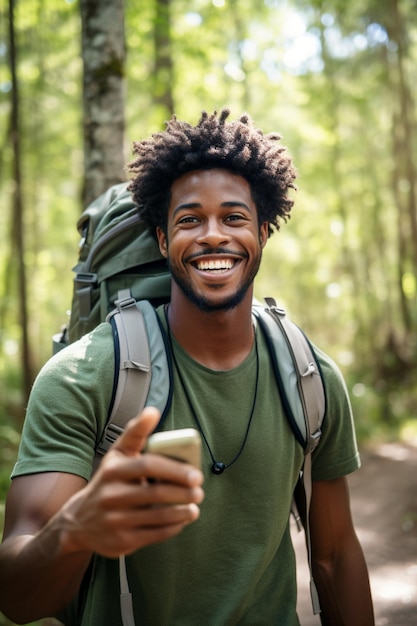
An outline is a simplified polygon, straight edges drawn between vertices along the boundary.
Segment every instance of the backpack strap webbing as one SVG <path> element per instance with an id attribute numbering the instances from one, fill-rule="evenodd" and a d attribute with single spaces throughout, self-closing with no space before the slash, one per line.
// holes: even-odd
<path id="1" fill-rule="evenodd" d="M 96 457 L 104 455 L 112 444 L 123 431 L 129 419 L 139 414 L 144 407 L 147 398 L 151 380 L 151 359 L 148 338 L 143 314 L 130 294 L 130 290 L 122 290 L 116 303 L 117 309 L 110 314 L 107 321 L 113 324 L 118 361 L 115 373 L 115 393 L 112 410 L 100 441 L 96 449 Z"/>
<path id="2" fill-rule="evenodd" d="M 277 306 L 273 298 L 264 298 L 267 306 L 266 312 L 270 314 L 280 329 L 290 352 L 295 368 L 299 396 L 302 406 L 302 413 L 304 417 L 303 442 L 305 454 L 314 451 L 320 441 L 322 423 L 325 412 L 325 394 L 319 366 L 311 346 L 301 329 L 287 318 L 285 311 Z M 292 417 L 297 421 L 297 413 Z"/>
<path id="3" fill-rule="evenodd" d="M 135 626 L 132 595 L 130 590 L 127 576 L 125 555 L 119 555 L 119 567 L 120 589 L 120 603 L 122 622 L 123 626 Z"/>
<path id="4" fill-rule="evenodd" d="M 273 298 L 265 298 L 266 308 L 266 313 L 270 315 L 278 326 L 286 343 L 295 367 L 296 381 L 304 419 L 304 427 L 299 421 L 299 414 L 293 411 L 289 417 L 290 425 L 296 424 L 298 429 L 303 428 L 304 463 L 302 474 L 302 479 L 305 502 L 305 529 L 307 550 L 310 573 L 310 591 L 314 615 L 320 613 L 319 598 L 312 571 L 312 561 L 311 538 L 309 516 L 312 491 L 312 455 L 320 440 L 322 423 L 325 413 L 326 405 L 324 388 L 319 366 L 311 346 L 301 329 L 287 318 L 284 310 L 278 307 Z M 269 325 L 269 338 L 273 340 L 275 334 Z M 275 364 L 279 368 L 279 358 Z M 291 407 L 287 406 L 287 410 L 291 411 Z M 291 392 L 287 397 L 291 399 Z"/>
<path id="5" fill-rule="evenodd" d="M 131 297 L 131 293 L 128 289 L 119 291 L 116 303 L 117 308 L 108 315 L 106 321 L 112 324 L 116 362 L 112 405 L 109 418 L 100 442 L 96 450 L 94 466 L 96 468 L 102 456 L 123 431 L 129 419 L 139 414 L 147 403 L 160 409 L 162 423 L 170 405 L 172 394 L 172 373 L 164 337 L 161 331 L 154 309 L 150 303 L 145 301 L 137 302 Z M 121 616 L 123 626 L 135 626 L 132 597 L 128 581 L 125 555 L 119 555 L 120 601 Z"/>

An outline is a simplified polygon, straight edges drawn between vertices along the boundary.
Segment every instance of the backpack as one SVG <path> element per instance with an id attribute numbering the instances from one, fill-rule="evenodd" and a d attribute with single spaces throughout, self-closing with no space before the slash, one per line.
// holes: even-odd
<path id="1" fill-rule="evenodd" d="M 155 406 L 161 410 L 161 424 L 169 409 L 172 390 L 172 369 L 166 340 L 155 311 L 155 307 L 170 300 L 170 275 L 166 261 L 161 255 L 155 238 L 142 220 L 127 188 L 127 182 L 114 186 L 96 200 L 83 213 L 76 224 L 81 236 L 78 264 L 73 268 L 75 279 L 69 324 L 53 337 L 53 351 L 56 352 L 88 332 L 105 320 L 112 325 L 115 351 L 115 375 L 109 417 L 96 451 L 95 466 L 121 433 L 129 419 L 140 413 L 145 405 Z M 310 588 L 314 614 L 320 613 L 318 595 L 312 575 L 311 546 L 309 526 L 309 511 L 312 487 L 311 472 L 311 457 L 320 440 L 322 423 L 325 412 L 325 393 L 321 372 L 310 343 L 299 327 L 289 320 L 283 309 L 278 307 L 273 298 L 265 298 L 264 304 L 254 300 L 252 310 L 253 316 L 265 335 L 284 409 L 294 435 L 304 450 L 305 455 L 301 479 L 304 494 L 306 543 L 310 570 Z M 132 602 L 126 574 L 125 559 L 120 556 L 121 602 L 123 626 L 134 626 Z M 300 519 L 294 502 L 292 511 L 300 531 Z"/>
<path id="2" fill-rule="evenodd" d="M 69 324 L 66 330 L 68 337 L 61 337 L 60 341 L 71 343 L 97 326 L 115 306 L 119 290 L 129 288 L 135 300 L 149 300 L 155 307 L 170 300 L 170 275 L 166 261 L 161 255 L 156 241 L 149 229 L 140 218 L 136 207 L 127 188 L 127 183 L 121 183 L 112 187 L 87 207 L 78 220 L 77 227 L 81 237 L 78 264 L 72 269 L 75 273 L 73 296 Z"/>

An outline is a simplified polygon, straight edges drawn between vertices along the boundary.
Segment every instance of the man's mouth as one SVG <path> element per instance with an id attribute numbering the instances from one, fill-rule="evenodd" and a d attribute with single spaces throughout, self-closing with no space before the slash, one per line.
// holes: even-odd
<path id="1" fill-rule="evenodd" d="M 198 270 L 203 271 L 226 271 L 232 269 L 235 263 L 235 261 L 231 259 L 217 259 L 215 260 L 205 260 L 197 261 L 195 264 Z"/>

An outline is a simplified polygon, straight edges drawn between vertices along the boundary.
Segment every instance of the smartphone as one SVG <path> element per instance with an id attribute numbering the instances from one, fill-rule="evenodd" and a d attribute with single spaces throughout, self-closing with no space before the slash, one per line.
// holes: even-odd
<path id="1" fill-rule="evenodd" d="M 198 430 L 191 428 L 181 429 L 154 433 L 149 438 L 146 447 L 146 451 L 171 457 L 171 458 L 189 463 L 201 470 L 201 437 Z"/>

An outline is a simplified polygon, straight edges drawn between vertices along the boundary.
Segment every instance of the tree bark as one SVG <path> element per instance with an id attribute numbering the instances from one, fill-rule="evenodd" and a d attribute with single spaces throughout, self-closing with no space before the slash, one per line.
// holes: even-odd
<path id="1" fill-rule="evenodd" d="M 124 167 L 124 136 L 125 118 L 124 114 L 125 96 L 125 41 L 123 0 L 114 0 L 107 2 L 100 0 L 81 0 L 83 76 L 84 148 L 84 172 L 83 203 L 84 207 L 112 185 L 125 180 Z"/>
<path id="2" fill-rule="evenodd" d="M 413 349 L 416 333 L 415 305 L 417 301 L 416 294 L 412 298 L 404 292 L 403 278 L 406 272 L 412 272 L 417 281 L 417 174 L 414 147 L 416 124 L 413 98 L 409 78 L 406 69 L 410 56 L 405 18 L 401 15 L 399 0 L 388 0 L 384 14 L 385 26 L 391 41 L 396 43 L 396 50 L 385 56 L 390 93 L 395 95 L 392 100 L 392 160 L 393 164 L 392 187 L 397 213 L 397 240 L 398 260 L 397 287 L 401 324 L 396 331 L 398 350 L 404 355 L 403 359 L 410 361 L 413 359 Z"/>
<path id="3" fill-rule="evenodd" d="M 398 174 L 408 185 L 406 205 L 411 233 L 411 259 L 416 279 L 417 277 L 417 196 L 416 192 L 417 182 L 415 155 L 413 147 L 416 124 L 415 120 L 413 96 L 406 70 L 406 65 L 409 58 L 409 54 L 406 30 L 403 17 L 400 11 L 398 0 L 391 0 L 388 4 L 389 11 L 386 22 L 386 26 L 390 37 L 397 45 L 397 51 L 393 56 L 395 60 L 390 77 L 393 89 L 393 93 L 397 94 L 398 115 L 393 121 L 394 127 L 397 133 L 401 133 L 400 144 L 400 152 L 394 155 L 394 162 L 397 163 Z"/>
<path id="4" fill-rule="evenodd" d="M 22 177 L 20 135 L 20 112 L 19 85 L 17 71 L 17 55 L 14 18 L 15 0 L 9 0 L 9 53 L 11 77 L 12 78 L 10 138 L 12 147 L 13 155 L 12 167 L 13 171 L 14 189 L 12 204 L 12 248 L 15 252 L 17 264 L 18 280 L 19 314 L 21 329 L 21 364 L 23 380 L 23 389 L 24 399 L 26 404 L 33 381 L 33 372 L 29 334 L 28 304 L 27 297 L 27 281 L 25 261 L 24 210 L 22 187 Z"/>
<path id="5" fill-rule="evenodd" d="M 170 118 L 174 110 L 173 86 L 174 80 L 174 68 L 171 49 L 171 18 L 170 14 L 171 4 L 170 0 L 156 0 L 155 11 L 154 34 L 154 61 L 153 84 L 153 99 L 156 107 L 160 109 L 164 118 Z"/>

